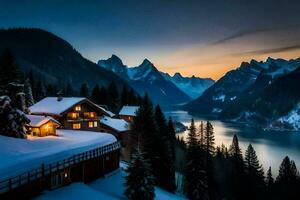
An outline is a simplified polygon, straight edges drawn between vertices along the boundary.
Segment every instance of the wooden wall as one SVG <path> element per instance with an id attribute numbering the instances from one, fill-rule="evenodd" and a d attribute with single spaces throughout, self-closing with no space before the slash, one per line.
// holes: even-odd
<path id="1" fill-rule="evenodd" d="M 72 165 L 72 166 L 61 170 L 54 173 L 43 176 L 38 179 L 20 187 L 4 194 L 0 195 L 0 199 L 30 199 L 35 196 L 39 195 L 44 190 L 52 190 L 69 184 L 73 182 L 82 182 L 87 183 L 102 177 L 106 174 L 111 172 L 119 168 L 119 164 L 120 160 L 119 161 L 120 153 L 118 149 L 104 155 Z M 62 181 L 61 185 L 57 186 L 52 186 L 53 178 L 59 176 L 57 175 L 62 175 Z M 67 174 L 67 176 L 64 175 Z"/>

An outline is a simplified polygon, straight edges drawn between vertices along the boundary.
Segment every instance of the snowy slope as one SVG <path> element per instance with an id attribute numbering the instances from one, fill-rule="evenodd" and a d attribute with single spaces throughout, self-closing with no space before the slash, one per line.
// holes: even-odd
<path id="1" fill-rule="evenodd" d="M 123 186 L 125 173 L 123 170 L 119 170 L 114 174 L 110 176 L 105 178 L 99 179 L 87 185 L 80 183 L 75 183 L 69 186 L 58 189 L 50 192 L 46 192 L 42 195 L 36 198 L 36 200 L 54 200 L 58 199 L 71 200 L 80 200 L 84 199 L 89 200 L 99 200 L 97 199 L 113 200 L 128 199 L 123 195 L 124 189 L 124 184 Z M 156 195 L 155 200 L 181 200 L 186 199 L 182 197 L 168 192 L 157 187 L 156 188 L 155 193 Z"/>
<path id="2" fill-rule="evenodd" d="M 286 115 L 281 117 L 278 119 L 274 121 L 270 125 L 268 128 L 274 130 L 285 130 L 300 131 L 300 103 L 298 103 L 297 106 Z"/>
<path id="3" fill-rule="evenodd" d="M 0 175 L 1 179 L 7 177 L 38 167 L 43 163 L 47 164 L 53 162 L 64 159 L 84 151 L 86 151 L 116 142 L 116 138 L 110 134 L 97 132 L 85 131 L 63 130 L 57 130 L 58 136 L 36 137 L 30 137 L 27 139 L 21 139 L 3 136 L 0 135 L 0 156 L 1 160 L 0 165 Z"/>
<path id="4" fill-rule="evenodd" d="M 190 111 L 199 113 L 204 114 L 212 114 L 216 109 L 220 112 L 226 110 L 234 110 L 229 106 L 233 103 L 237 104 L 241 103 L 233 100 L 239 100 L 241 96 L 245 95 L 247 93 L 254 93 L 262 89 L 268 85 L 272 83 L 279 78 L 291 72 L 300 66 L 300 58 L 293 60 L 288 60 L 268 58 L 265 62 L 261 61 L 252 60 L 249 62 L 243 62 L 237 69 L 229 71 L 222 77 L 213 85 L 209 88 L 198 98 L 186 105 L 185 108 Z"/>

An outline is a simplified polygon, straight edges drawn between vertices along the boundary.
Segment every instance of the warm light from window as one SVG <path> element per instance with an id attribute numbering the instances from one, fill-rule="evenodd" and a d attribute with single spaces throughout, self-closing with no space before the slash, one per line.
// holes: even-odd
<path id="1" fill-rule="evenodd" d="M 74 123 L 73 125 L 73 129 L 80 129 L 81 128 L 81 124 L 79 123 Z"/>
<path id="2" fill-rule="evenodd" d="M 77 116 L 77 114 L 76 113 L 72 113 L 72 118 L 76 118 Z"/>
<path id="3" fill-rule="evenodd" d="M 48 131 L 49 127 L 50 129 L 49 124 L 46 124 L 44 127 L 45 131 Z"/>
<path id="4" fill-rule="evenodd" d="M 91 112 L 90 115 L 91 118 L 94 118 L 95 116 L 93 112 Z"/>
<path id="5" fill-rule="evenodd" d="M 89 128 L 93 128 L 94 126 L 93 127 L 93 122 L 88 122 L 88 124 Z"/>
<path id="6" fill-rule="evenodd" d="M 97 121 L 94 121 L 94 127 L 97 127 L 97 123 L 98 125 Z"/>
<path id="7" fill-rule="evenodd" d="M 75 107 L 76 112 L 77 111 L 81 111 L 81 106 L 79 105 Z"/>

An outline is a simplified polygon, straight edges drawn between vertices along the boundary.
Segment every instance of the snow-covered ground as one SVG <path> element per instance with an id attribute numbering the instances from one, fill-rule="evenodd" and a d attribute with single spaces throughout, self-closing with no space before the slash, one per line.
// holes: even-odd
<path id="1" fill-rule="evenodd" d="M 70 185 L 50 192 L 48 191 L 35 199 L 38 200 L 53 200 L 57 199 L 72 200 L 83 200 L 81 199 L 90 200 L 96 200 L 100 199 L 111 200 L 116 200 L 125 199 L 127 198 L 123 195 L 124 191 L 124 179 L 125 173 L 123 169 L 116 171 L 116 172 L 110 176 L 105 178 L 99 179 L 87 185 L 83 183 L 74 183 Z M 178 195 L 170 193 L 166 191 L 156 187 L 155 193 L 156 195 L 155 200 L 182 200 L 186 198 L 184 198 Z"/>
<path id="2" fill-rule="evenodd" d="M 28 137 L 28 139 L 21 139 L 3 136 L 0 135 L 0 156 L 1 160 L 0 165 L 0 180 L 10 176 L 22 173 L 31 169 L 39 167 L 43 163 L 45 164 L 61 160 L 82 152 L 90 150 L 116 142 L 116 138 L 112 134 L 105 133 L 86 131 L 62 130 L 57 130 L 58 136 L 36 137 Z"/>

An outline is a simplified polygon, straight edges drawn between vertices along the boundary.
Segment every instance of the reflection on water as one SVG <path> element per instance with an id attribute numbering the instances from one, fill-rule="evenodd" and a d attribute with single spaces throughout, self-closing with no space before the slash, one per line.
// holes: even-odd
<path id="1" fill-rule="evenodd" d="M 273 174 L 277 175 L 279 166 L 284 157 L 287 155 L 294 160 L 297 166 L 298 170 L 300 170 L 300 132 L 280 132 L 264 131 L 257 129 L 243 126 L 239 124 L 233 123 L 224 122 L 210 118 L 204 117 L 197 117 L 189 115 L 186 111 L 169 111 L 165 112 L 166 116 L 171 116 L 174 121 L 179 121 L 188 126 L 192 117 L 194 118 L 196 126 L 199 126 L 200 121 L 205 121 L 210 120 L 214 127 L 215 137 L 215 141 L 216 145 L 221 145 L 222 143 L 228 147 L 231 143 L 233 135 L 236 134 L 238 135 L 240 146 L 244 152 L 249 143 L 253 145 L 257 153 L 259 159 L 265 170 L 271 165 Z M 176 135 L 185 139 L 187 135 L 187 131 Z"/>

